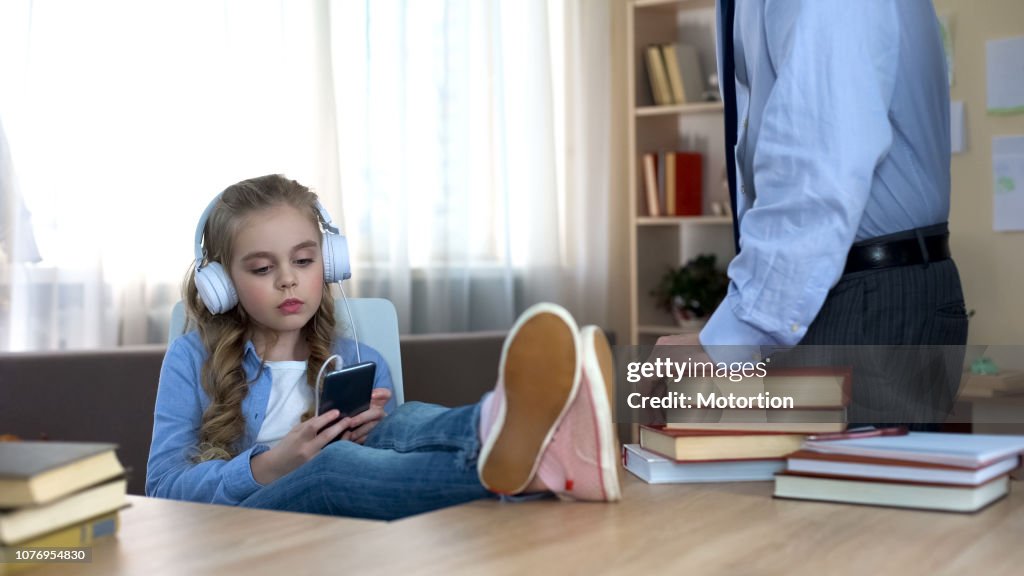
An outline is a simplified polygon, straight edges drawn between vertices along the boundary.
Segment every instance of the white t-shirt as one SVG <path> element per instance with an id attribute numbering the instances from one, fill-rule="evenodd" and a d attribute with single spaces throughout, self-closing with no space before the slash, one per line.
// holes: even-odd
<path id="1" fill-rule="evenodd" d="M 285 436 L 300 421 L 303 414 L 313 405 L 313 393 L 306 381 L 307 362 L 303 361 L 269 361 L 264 364 L 271 372 L 272 386 L 266 415 L 255 442 L 273 446 Z"/>

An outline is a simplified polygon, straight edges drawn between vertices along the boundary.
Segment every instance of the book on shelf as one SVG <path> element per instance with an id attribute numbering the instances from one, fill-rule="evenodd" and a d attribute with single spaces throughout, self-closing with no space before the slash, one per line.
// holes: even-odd
<path id="1" fill-rule="evenodd" d="M 845 455 L 927 463 L 977 469 L 1020 454 L 1024 451 L 1024 435 L 993 435 L 928 432 L 910 432 L 904 435 L 872 437 L 825 441 L 809 441 L 804 444 L 803 449 L 825 454 Z"/>
<path id="2" fill-rule="evenodd" d="M 783 470 L 785 465 L 785 459 L 762 459 L 731 461 L 677 462 L 645 449 L 638 444 L 624 444 L 623 449 L 623 467 L 644 481 L 652 484 L 671 483 L 739 482 L 744 481 L 771 481 L 775 474 Z"/>
<path id="3" fill-rule="evenodd" d="M 1019 466 L 1020 456 L 1014 455 L 978 468 L 952 466 L 943 464 L 836 454 L 827 454 L 806 450 L 800 450 L 789 455 L 787 459 L 786 471 L 803 475 L 843 477 L 850 479 L 871 479 L 975 486 L 1011 472 Z"/>
<path id="4" fill-rule="evenodd" d="M 854 480 L 839 478 L 797 475 L 786 472 L 776 475 L 774 497 L 782 498 L 820 501 L 945 511 L 972 512 L 979 510 L 1006 495 L 1009 490 L 1009 478 L 1005 474 L 976 486 L 913 483 L 864 479 Z"/>
<path id="5" fill-rule="evenodd" d="M 16 573 L 28 568 L 39 565 L 39 562 L 14 562 L 16 551 L 28 548 L 73 548 L 90 547 L 97 543 L 115 537 L 120 527 L 119 511 L 109 513 L 88 519 L 79 523 L 21 542 L 17 547 L 0 547 L 0 575 Z"/>
<path id="6" fill-rule="evenodd" d="M 673 103 L 671 92 L 666 74 L 666 69 L 663 60 L 663 55 L 659 45 L 650 45 L 645 50 L 645 59 L 648 76 L 654 103 L 659 106 L 670 105 Z"/>
<path id="7" fill-rule="evenodd" d="M 0 442 L 0 508 L 8 508 L 46 503 L 81 489 L 124 474 L 124 469 L 116 456 L 114 444 L 102 443 L 35 441 L 19 441 L 15 442 Z"/>
<path id="8" fill-rule="evenodd" d="M 59 529 L 74 525 L 88 519 L 113 512 L 125 506 L 127 481 L 123 476 L 74 493 L 48 503 L 3 510 L 0 510 L 0 545 L 12 546 Z"/>
<path id="9" fill-rule="evenodd" d="M 657 154 L 651 153 L 645 153 L 642 158 L 643 162 L 644 185 L 645 191 L 648 216 L 655 217 L 659 216 L 660 212 L 658 201 L 657 165 L 658 161 Z"/>
<path id="10" fill-rule="evenodd" d="M 664 426 L 640 425 L 640 445 L 645 449 L 675 461 L 682 462 L 724 460 L 773 459 L 781 458 L 799 449 L 807 436 L 803 434 L 764 432 L 750 432 L 723 430 L 683 430 L 668 428 Z"/>
<path id="11" fill-rule="evenodd" d="M 704 102 L 706 90 L 698 52 L 695 46 L 688 44 L 680 44 L 673 43 L 661 45 L 661 49 L 670 91 L 674 103 L 681 104 Z"/>
<path id="12" fill-rule="evenodd" d="M 676 43 L 662 45 L 661 49 L 667 77 L 673 102 L 679 104 L 683 104 L 687 102 L 686 95 L 683 86 L 676 49 Z"/>
<path id="13" fill-rule="evenodd" d="M 656 154 L 657 182 L 658 212 L 660 216 L 670 216 L 672 212 L 667 212 L 666 207 L 666 155 L 663 151 Z"/>
<path id="14" fill-rule="evenodd" d="M 676 169 L 676 153 L 671 151 L 664 153 L 665 177 L 665 191 L 664 195 L 665 199 L 664 207 L 666 216 L 674 216 L 679 215 L 677 210 L 676 199 L 677 178 Z"/>
<path id="15" fill-rule="evenodd" d="M 701 154 L 695 152 L 675 151 L 671 160 L 674 162 L 673 177 L 674 210 L 671 214 L 678 216 L 698 216 L 703 213 L 702 200 L 703 174 L 702 170 L 703 158 Z"/>

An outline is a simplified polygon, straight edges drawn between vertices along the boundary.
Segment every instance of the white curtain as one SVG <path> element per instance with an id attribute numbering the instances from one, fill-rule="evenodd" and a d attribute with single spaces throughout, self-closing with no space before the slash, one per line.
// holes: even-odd
<path id="1" fill-rule="evenodd" d="M 607 318 L 609 165 L 609 85 L 610 29 L 608 1 L 484 0 L 376 0 L 372 2 L 340 2 L 332 5 L 333 56 L 342 148 L 342 186 L 348 226 L 356 251 L 356 293 L 386 296 L 396 303 L 403 331 L 424 332 L 507 328 L 523 308 L 542 299 L 563 303 L 583 321 L 603 323 Z"/>
<path id="2" fill-rule="evenodd" d="M 171 305 L 180 298 L 180 285 L 191 259 L 194 228 L 202 209 L 216 193 L 237 180 L 273 172 L 283 172 L 336 199 L 339 192 L 334 129 L 323 122 L 333 108 L 326 46 L 330 40 L 316 23 L 326 21 L 326 4 L 314 2 L 245 1 L 5 0 L 0 6 L 0 112 L 10 144 L 13 170 L 32 221 L 42 260 L 37 263 L 8 262 L 10 308 L 2 319 L 8 350 L 87 348 L 163 341 Z"/>
<path id="3" fill-rule="evenodd" d="M 354 262 L 353 292 L 395 300 L 405 333 L 507 328 L 521 308 L 540 299 L 563 302 L 584 322 L 604 322 L 609 304 L 606 295 L 609 191 L 607 58 L 593 49 L 608 51 L 607 1 L 481 0 L 266 1 L 154 0 L 6 0 L 0 4 L 0 112 L 10 144 L 12 172 L 42 259 L 6 260 L 0 279 L 8 307 L 0 311 L 5 348 L 14 350 L 98 347 L 163 341 L 167 316 L 191 260 L 195 221 L 209 199 L 228 184 L 247 177 L 280 171 L 314 188 L 350 238 Z M 0 199 L 9 209 L 13 194 Z"/>
<path id="4" fill-rule="evenodd" d="M 565 289 L 573 312 L 581 322 L 593 323 L 606 329 L 614 329 L 628 305 L 628 293 L 624 289 L 629 276 L 625 266 L 628 245 L 628 231 L 624 209 L 629 209 L 626 188 L 619 186 L 627 166 L 625 155 L 617 155 L 616 133 L 612 119 L 621 116 L 621 105 L 612 97 L 616 89 L 612 74 L 612 30 L 613 12 L 622 8 L 621 2 L 610 0 L 566 0 L 560 24 L 564 55 L 555 61 L 561 62 L 562 96 L 555 109 L 563 113 L 562 154 L 564 160 L 563 185 L 566 191 L 565 228 Z"/>

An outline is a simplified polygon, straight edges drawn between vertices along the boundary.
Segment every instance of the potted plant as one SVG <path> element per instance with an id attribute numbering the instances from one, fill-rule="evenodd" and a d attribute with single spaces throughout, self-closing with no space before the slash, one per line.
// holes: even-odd
<path id="1" fill-rule="evenodd" d="M 714 311 L 724 298 L 727 292 L 729 280 L 725 272 L 716 268 L 716 256 L 712 254 L 702 254 L 676 269 L 670 269 L 666 271 L 659 285 L 652 293 L 659 308 L 671 313 L 681 328 L 696 328 L 703 324 Z"/>

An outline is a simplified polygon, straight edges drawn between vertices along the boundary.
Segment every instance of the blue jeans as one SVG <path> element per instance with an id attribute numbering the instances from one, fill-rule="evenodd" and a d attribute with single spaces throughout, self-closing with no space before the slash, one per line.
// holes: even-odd
<path id="1" fill-rule="evenodd" d="M 478 432 L 480 404 L 451 408 L 409 401 L 381 420 L 368 436 L 364 446 L 345 440 L 330 444 L 317 456 L 289 474 L 258 490 L 239 505 L 246 507 L 384 520 L 392 520 L 492 496 L 480 483 L 476 465 L 480 447 Z"/>

